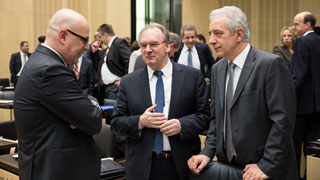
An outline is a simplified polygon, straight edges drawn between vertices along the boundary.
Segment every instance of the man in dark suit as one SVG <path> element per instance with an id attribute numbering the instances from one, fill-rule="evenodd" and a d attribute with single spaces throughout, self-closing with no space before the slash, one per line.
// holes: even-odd
<path id="1" fill-rule="evenodd" d="M 174 55 L 174 61 L 178 63 L 194 67 L 195 68 L 200 69 L 206 79 L 207 83 L 209 81 L 210 77 L 211 68 L 214 63 L 214 57 L 213 59 L 212 53 L 208 45 L 203 43 L 196 42 L 197 37 L 197 33 L 196 28 L 194 25 L 190 24 L 185 24 L 181 29 L 181 38 L 183 43 L 182 43 L 180 48 Z"/>
<path id="2" fill-rule="evenodd" d="M 233 6 L 229 6 L 214 10 L 210 14 L 210 24 L 209 28 L 210 38 L 210 44 L 212 44 L 218 57 L 224 57 L 213 66 L 211 80 L 211 95 L 212 99 L 211 110 L 211 122 L 204 148 L 199 155 L 192 157 L 188 162 L 190 169 L 197 174 L 208 164 L 216 154 L 217 160 L 228 164 L 242 167 L 244 172 L 243 177 L 238 177 L 245 180 L 252 179 L 266 179 L 270 178 L 276 180 L 290 179 L 294 180 L 298 179 L 292 136 L 295 119 L 295 94 L 290 75 L 285 63 L 279 56 L 256 49 L 249 44 L 250 36 L 246 15 L 238 8 Z"/>
<path id="3" fill-rule="evenodd" d="M 126 175 L 128 180 L 178 179 L 183 180 L 187 179 L 189 172 L 187 165 L 187 159 L 200 151 L 200 141 L 198 136 L 200 132 L 208 128 L 208 122 L 209 108 L 207 102 L 207 92 L 204 79 L 201 72 L 199 70 L 171 62 L 168 57 L 170 49 L 169 36 L 168 32 L 161 24 L 152 24 L 143 28 L 139 35 L 139 41 L 143 58 L 147 66 L 129 74 L 121 79 L 117 101 L 111 121 L 112 130 L 116 133 L 127 136 L 126 163 Z"/>
<path id="4" fill-rule="evenodd" d="M 77 77 L 81 88 L 85 94 L 88 94 L 95 97 L 96 96 L 95 81 L 95 74 L 92 64 L 91 60 L 86 57 L 82 56 L 80 56 L 78 60 L 78 63 L 71 65 L 70 66 L 70 67 L 78 77 Z M 76 70 L 77 68 L 77 72 Z"/>
<path id="5" fill-rule="evenodd" d="M 302 142 L 304 143 L 304 147 L 312 140 L 316 140 L 320 138 L 320 63 L 319 59 L 320 55 L 320 38 L 313 30 L 316 23 L 316 18 L 309 12 L 303 12 L 295 15 L 293 28 L 296 36 L 299 37 L 295 40 L 294 47 L 294 53 L 292 57 L 292 63 L 291 70 L 297 98 L 297 113 L 295 129 L 293 136 L 298 167 L 300 169 L 301 150 Z"/>
<path id="6" fill-rule="evenodd" d="M 84 95 L 74 74 L 68 66 L 77 62 L 78 58 L 84 51 L 88 49 L 89 25 L 86 19 L 78 13 L 72 10 L 66 9 L 62 9 L 55 13 L 49 22 L 45 44 L 39 45 L 24 68 L 22 72 L 15 91 L 14 104 L 14 109 L 19 146 L 19 176 L 21 180 L 89 180 L 96 180 L 100 179 L 100 151 L 92 136 L 100 132 L 101 126 L 101 111 L 97 102 Z"/>
<path id="7" fill-rule="evenodd" d="M 27 41 L 22 41 L 20 44 L 20 51 L 11 55 L 10 64 L 11 80 L 10 80 L 13 85 L 15 86 L 17 82 L 20 75 L 21 71 L 23 68 L 23 67 L 28 60 L 31 54 L 27 51 L 29 51 L 29 45 Z"/>
<path id="8" fill-rule="evenodd" d="M 102 105 L 104 98 L 111 99 L 116 99 L 116 95 L 118 91 L 118 85 L 119 87 L 121 77 L 128 73 L 128 67 L 129 59 L 131 52 L 131 50 L 126 40 L 116 37 L 114 32 L 112 26 L 108 24 L 102 24 L 97 30 L 99 34 L 98 37 L 103 43 L 107 45 L 107 49 L 100 51 L 98 49 L 97 43 L 92 43 L 92 52 L 91 54 L 93 62 L 98 62 L 98 66 L 97 69 L 100 86 L 98 100 Z"/>

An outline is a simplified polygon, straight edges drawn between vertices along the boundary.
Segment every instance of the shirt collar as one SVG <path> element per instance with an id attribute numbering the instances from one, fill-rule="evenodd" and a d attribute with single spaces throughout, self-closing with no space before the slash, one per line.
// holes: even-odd
<path id="1" fill-rule="evenodd" d="M 59 56 L 62 60 L 65 65 L 68 66 L 64 59 L 62 57 L 58 52 L 48 45 L 47 45 L 44 43 L 40 44 L 45 47 L 46 47 L 51 50 Z"/>
<path id="2" fill-rule="evenodd" d="M 23 58 L 24 55 L 27 55 L 27 53 L 23 53 L 20 49 L 20 54 Z"/>
<path id="3" fill-rule="evenodd" d="M 188 48 L 189 49 L 186 45 L 185 43 L 182 50 L 183 51 L 188 52 Z M 191 52 L 195 51 L 195 45 L 191 48 Z"/>
<path id="4" fill-rule="evenodd" d="M 250 48 L 250 44 L 247 44 L 246 48 L 234 59 L 233 63 L 238 67 L 241 69 L 242 69 L 245 61 L 249 52 Z"/>
<path id="5" fill-rule="evenodd" d="M 169 59 L 168 62 L 160 71 L 164 72 L 163 73 L 163 76 L 166 77 L 166 78 L 171 76 L 172 74 L 172 63 Z M 149 80 L 151 80 L 154 74 L 155 70 L 154 70 L 148 66 L 147 67 Z"/>
<path id="6" fill-rule="evenodd" d="M 108 44 L 109 49 L 110 48 L 113 42 L 116 37 L 115 35 L 110 41 Z"/>
<path id="7" fill-rule="evenodd" d="M 302 35 L 304 36 L 308 35 L 310 33 L 314 32 L 314 30 L 311 30 L 306 32 Z"/>

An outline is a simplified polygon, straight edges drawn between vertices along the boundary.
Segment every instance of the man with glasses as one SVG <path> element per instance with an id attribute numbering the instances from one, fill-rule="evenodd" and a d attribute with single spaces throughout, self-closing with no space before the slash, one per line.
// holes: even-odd
<path id="1" fill-rule="evenodd" d="M 208 128 L 209 107 L 207 101 L 207 91 L 202 73 L 197 69 L 171 62 L 168 57 L 170 49 L 169 34 L 167 30 L 160 24 L 152 24 L 143 28 L 139 35 L 139 42 L 141 49 L 142 57 L 147 66 L 131 73 L 121 79 L 119 92 L 111 121 L 111 127 L 115 133 L 127 136 L 126 167 L 126 176 L 128 180 L 158 180 L 163 179 L 182 180 L 186 180 L 190 171 L 187 166 L 187 159 L 200 151 L 200 144 L 199 133 Z"/>
<path id="2" fill-rule="evenodd" d="M 320 38 L 313 30 L 316 23 L 316 18 L 309 12 L 301 12 L 294 17 L 294 23 L 293 27 L 295 35 L 298 37 L 294 43 L 294 52 L 292 58 L 291 73 L 292 71 L 293 82 L 296 90 L 297 102 L 297 114 L 295 128 L 293 137 L 298 167 L 300 170 L 301 151 L 302 141 L 304 146 L 308 145 L 309 141 L 320 139 L 320 66 Z"/>
<path id="3" fill-rule="evenodd" d="M 100 132 L 101 126 L 101 111 L 96 101 L 92 98 L 85 96 L 80 87 L 77 79 L 74 73 L 67 66 L 77 63 L 78 59 L 87 48 L 88 50 L 89 25 L 86 19 L 78 13 L 72 10 L 66 9 L 62 9 L 55 13 L 52 17 L 49 23 L 45 42 L 41 45 L 39 45 L 22 70 L 15 92 L 14 103 L 15 116 L 19 146 L 19 176 L 21 180 L 53 180 L 57 179 L 62 180 L 96 180 L 100 179 L 100 151 L 92 136 Z"/>

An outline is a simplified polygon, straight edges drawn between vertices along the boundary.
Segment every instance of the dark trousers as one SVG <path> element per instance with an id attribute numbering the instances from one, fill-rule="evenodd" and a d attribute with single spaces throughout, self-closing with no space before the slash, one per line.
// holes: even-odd
<path id="1" fill-rule="evenodd" d="M 304 152 L 305 152 L 305 148 L 309 141 L 316 140 L 320 138 L 320 113 L 314 113 L 316 114 L 301 115 L 297 115 L 296 120 L 295 127 L 293 135 L 293 140 L 296 156 L 297 163 L 299 175 L 300 175 L 301 158 L 302 150 L 301 152 L 302 143 L 303 141 L 304 147 Z M 305 158 L 305 153 L 304 155 Z"/>
<path id="2" fill-rule="evenodd" d="M 99 94 L 98 99 L 100 105 L 104 105 L 103 104 L 104 99 L 111 99 L 115 100 L 117 98 L 117 94 L 119 89 L 119 87 L 113 83 L 114 84 L 104 85 L 100 86 Z"/>
<path id="3" fill-rule="evenodd" d="M 149 180 L 179 180 L 177 173 L 172 156 L 168 158 L 158 158 L 154 155 L 153 154 L 151 171 Z"/>

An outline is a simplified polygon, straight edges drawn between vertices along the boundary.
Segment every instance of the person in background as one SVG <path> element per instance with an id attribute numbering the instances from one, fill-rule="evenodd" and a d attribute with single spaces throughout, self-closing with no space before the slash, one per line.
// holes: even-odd
<path id="1" fill-rule="evenodd" d="M 318 26 L 317 26 L 314 28 L 314 32 L 318 35 L 320 35 L 320 27 Z"/>
<path id="2" fill-rule="evenodd" d="M 294 44 L 294 51 L 291 63 L 291 70 L 293 81 L 295 87 L 297 100 L 297 110 L 295 127 L 293 137 L 296 155 L 297 165 L 299 170 L 301 166 L 301 155 L 306 156 L 301 152 L 303 142 L 303 150 L 307 146 L 309 141 L 320 139 L 320 66 L 320 37 L 313 30 L 316 23 L 316 17 L 309 12 L 301 12 L 296 15 L 293 20 L 293 28 L 294 32 L 297 37 Z"/>
<path id="3" fill-rule="evenodd" d="M 298 176 L 292 139 L 295 119 L 296 105 L 294 89 L 290 73 L 287 69 L 285 62 L 278 56 L 255 48 L 250 45 L 250 31 L 246 15 L 238 8 L 234 6 L 226 6 L 222 8 L 213 10 L 210 14 L 210 23 L 209 27 L 210 39 L 210 43 L 216 51 L 218 57 L 224 57 L 212 67 L 211 88 L 211 113 L 210 124 L 204 148 L 199 155 L 194 156 L 188 160 L 189 167 L 194 173 L 199 174 L 215 155 L 218 161 L 226 164 L 230 166 L 241 168 L 244 173 L 236 179 L 251 180 L 261 180 L 265 179 L 282 180 L 297 180 Z M 223 179 L 226 177 L 212 177 L 218 179 Z"/>
<path id="4" fill-rule="evenodd" d="M 171 32 L 170 31 L 169 35 L 171 47 L 170 46 L 169 58 L 173 60 L 174 56 L 175 53 L 180 49 L 181 43 L 181 38 L 178 34 Z"/>
<path id="5" fill-rule="evenodd" d="M 197 37 L 198 38 L 198 42 L 205 43 L 206 43 L 206 39 L 205 38 L 202 34 L 198 34 Z"/>
<path id="6" fill-rule="evenodd" d="M 101 159 L 100 150 L 92 136 L 99 133 L 102 125 L 102 113 L 98 104 L 92 97 L 85 96 L 80 87 L 77 79 L 75 75 L 68 66 L 77 63 L 78 59 L 83 52 L 88 49 L 89 27 L 88 21 L 81 14 L 69 9 L 61 9 L 54 14 L 49 22 L 45 42 L 41 45 L 39 45 L 22 70 L 18 83 L 15 90 L 14 103 L 14 113 L 18 139 L 18 144 L 19 148 L 18 153 L 19 176 L 20 180 L 100 180 Z"/>
<path id="7" fill-rule="evenodd" d="M 45 40 L 46 36 L 39 36 L 38 39 L 39 44 L 41 44 L 45 42 Z"/>
<path id="8" fill-rule="evenodd" d="M 132 43 L 132 41 L 130 37 L 126 37 L 124 38 L 127 42 L 129 47 L 131 47 Z"/>
<path id="9" fill-rule="evenodd" d="M 293 46 L 295 38 L 294 36 L 294 32 L 292 28 L 290 27 L 284 27 L 281 31 L 280 35 L 281 41 L 281 45 L 279 46 L 274 47 L 273 53 L 278 55 L 284 59 L 288 65 L 289 69 L 290 68 L 291 60 L 293 52 Z"/>
<path id="10" fill-rule="evenodd" d="M 31 53 L 29 53 L 29 43 L 26 41 L 22 41 L 20 44 L 20 51 L 11 55 L 10 62 L 10 68 L 11 78 L 10 80 L 13 85 L 16 86 L 18 80 L 22 70 L 25 64 L 28 60 L 31 55 Z"/>

